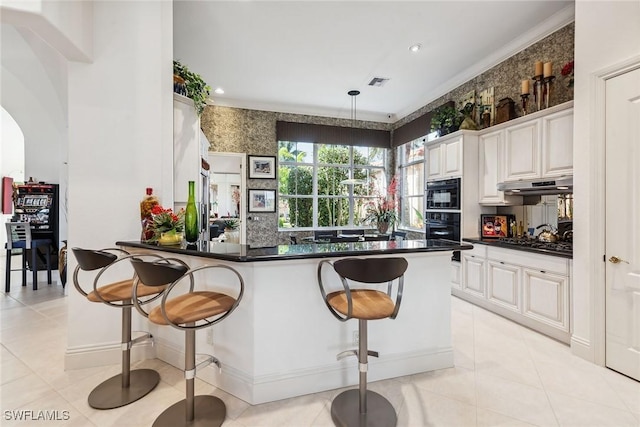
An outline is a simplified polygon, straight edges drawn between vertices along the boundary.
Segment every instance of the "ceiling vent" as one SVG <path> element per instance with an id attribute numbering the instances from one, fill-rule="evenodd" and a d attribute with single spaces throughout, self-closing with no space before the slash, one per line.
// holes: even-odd
<path id="1" fill-rule="evenodd" d="M 384 86 L 390 79 L 388 78 L 378 77 L 374 77 L 368 84 L 369 86 L 380 87 Z"/>

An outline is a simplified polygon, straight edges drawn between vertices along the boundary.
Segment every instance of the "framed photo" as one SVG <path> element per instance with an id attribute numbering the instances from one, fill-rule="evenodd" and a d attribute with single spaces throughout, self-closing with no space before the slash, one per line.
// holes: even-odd
<path id="1" fill-rule="evenodd" d="M 248 189 L 248 196 L 249 199 L 248 204 L 248 212 L 275 212 L 275 208 L 276 194 L 275 190 L 268 190 Z"/>
<path id="2" fill-rule="evenodd" d="M 248 177 L 251 179 L 276 179 L 276 156 L 258 156 L 248 155 Z"/>

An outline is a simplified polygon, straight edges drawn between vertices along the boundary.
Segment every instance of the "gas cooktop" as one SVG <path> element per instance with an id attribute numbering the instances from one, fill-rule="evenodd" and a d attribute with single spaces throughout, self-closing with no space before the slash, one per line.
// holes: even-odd
<path id="1" fill-rule="evenodd" d="M 543 242 L 536 240 L 532 239 L 518 238 L 501 238 L 497 241 L 504 245 L 511 245 L 530 248 L 547 250 L 557 252 L 568 253 L 572 253 L 572 242 L 568 241 L 550 242 Z"/>

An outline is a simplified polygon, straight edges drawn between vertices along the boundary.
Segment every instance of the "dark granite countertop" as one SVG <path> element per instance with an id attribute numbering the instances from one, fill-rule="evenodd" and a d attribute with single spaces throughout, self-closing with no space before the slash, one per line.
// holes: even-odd
<path id="1" fill-rule="evenodd" d="M 180 245 L 164 246 L 142 243 L 138 241 L 117 241 L 116 246 L 149 249 L 172 253 L 240 262 L 273 261 L 335 257 L 392 254 L 463 250 L 472 249 L 472 245 L 446 240 L 403 240 L 401 241 L 380 241 L 344 243 L 315 243 L 291 245 L 282 245 L 271 247 L 253 248 L 248 245 L 244 245 L 228 243 L 204 242 L 188 246 L 184 243 Z"/>
<path id="2" fill-rule="evenodd" d="M 573 257 L 572 252 L 564 250 L 556 250 L 540 248 L 536 248 L 528 246 L 524 246 L 516 244 L 503 242 L 496 239 L 484 239 L 462 238 L 463 242 L 467 242 L 475 244 L 480 244 L 515 250 L 559 257 L 572 259 Z"/>

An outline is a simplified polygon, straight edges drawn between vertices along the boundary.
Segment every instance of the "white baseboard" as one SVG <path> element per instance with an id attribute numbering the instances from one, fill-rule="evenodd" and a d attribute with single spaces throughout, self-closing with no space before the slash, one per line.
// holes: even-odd
<path id="1" fill-rule="evenodd" d="M 590 341 L 584 338 L 573 335 L 571 337 L 571 348 L 572 354 L 595 364 L 594 355 L 594 351 Z"/>
<path id="2" fill-rule="evenodd" d="M 65 354 L 65 370 L 70 370 L 104 366 L 121 363 L 122 359 L 121 343 L 113 343 L 99 345 L 83 346 L 68 348 Z M 156 354 L 155 349 L 149 341 L 135 345 L 131 350 L 131 362 L 136 362 L 142 360 L 155 358 Z"/>
<path id="3" fill-rule="evenodd" d="M 290 371 L 285 374 L 268 375 L 255 377 L 226 365 L 222 359 L 222 374 L 214 364 L 198 370 L 197 377 L 253 405 L 359 384 L 357 361 L 354 357 L 342 361 L 306 369 Z M 379 359 L 369 358 L 368 381 L 375 381 L 420 373 L 454 366 L 453 349 L 448 348 L 425 352 L 382 355 Z M 156 345 L 158 359 L 162 360 L 180 369 L 184 368 L 184 350 L 164 341 L 158 341 Z"/>

